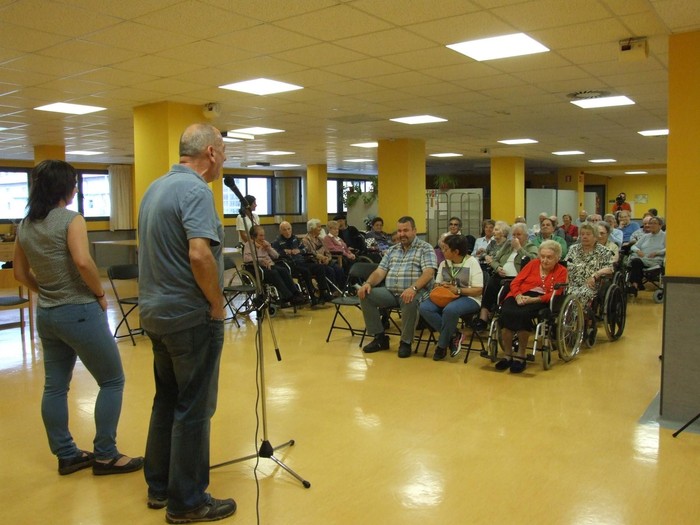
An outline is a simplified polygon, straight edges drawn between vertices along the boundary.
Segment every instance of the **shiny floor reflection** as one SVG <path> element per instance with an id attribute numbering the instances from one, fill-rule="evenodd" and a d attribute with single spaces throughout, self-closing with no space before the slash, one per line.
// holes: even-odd
<path id="1" fill-rule="evenodd" d="M 324 341 L 333 310 L 280 312 L 273 321 L 283 361 L 276 361 L 269 328 L 263 327 L 269 438 L 274 446 L 294 438 L 296 445 L 280 450 L 276 455 L 313 484 L 308 490 L 267 459 L 260 462 L 261 522 L 267 524 L 588 524 L 696 524 L 700 509 L 700 435 L 688 432 L 673 440 L 671 430 L 637 422 L 659 390 L 662 308 L 643 294 L 630 304 L 626 331 L 620 342 L 608 343 L 601 328 L 598 344 L 567 365 L 556 360 L 551 371 L 544 371 L 538 361 L 519 377 L 498 372 L 475 352 L 465 366 L 460 358 L 436 363 L 419 355 L 399 361 L 395 337 L 390 351 L 363 356 L 357 339 L 336 331 L 328 345 Z M 15 329 L 0 331 L 0 392 L 4 404 L 0 421 L 1 494 L 5 522 L 108 525 L 164 523 L 164 512 L 145 508 L 146 487 L 141 474 L 96 478 L 86 471 L 60 478 L 46 442 L 39 410 L 43 379 L 40 345 L 33 352 Z M 212 427 L 212 464 L 248 455 L 256 449 L 256 380 L 255 321 L 245 318 L 240 328 L 228 323 L 221 369 L 218 409 Z M 118 343 L 128 378 L 118 440 L 125 454 L 143 453 L 153 391 L 151 353 L 147 339 L 139 336 L 135 348 L 127 338 Z M 253 460 L 213 470 L 210 489 L 216 497 L 235 497 L 240 509 L 230 523 L 255 524 Z M 91 448 L 96 384 L 78 363 L 70 396 L 72 430 L 81 448 Z M 361 326 L 359 311 L 350 313 L 352 321 Z M 118 316 L 110 310 L 113 327 Z"/>

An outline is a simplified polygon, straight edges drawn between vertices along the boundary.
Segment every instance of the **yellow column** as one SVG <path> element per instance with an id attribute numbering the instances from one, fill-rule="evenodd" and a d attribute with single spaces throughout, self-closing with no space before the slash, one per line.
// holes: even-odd
<path id="1" fill-rule="evenodd" d="M 188 125 L 203 121 L 201 106 L 181 104 L 170 102 L 160 102 L 134 108 L 134 219 L 136 224 L 140 203 L 147 188 L 153 181 L 166 173 L 172 165 L 179 162 L 179 139 L 182 133 Z M 212 186 L 217 204 L 217 210 L 222 214 L 222 185 L 220 181 Z"/>
<path id="2" fill-rule="evenodd" d="M 44 160 L 65 160 L 65 146 L 61 145 L 34 145 L 34 164 L 35 166 Z"/>
<path id="3" fill-rule="evenodd" d="M 425 141 L 418 139 L 394 139 L 390 140 L 380 140 L 378 146 L 378 213 L 383 219 L 388 229 L 393 229 L 396 222 L 400 217 L 408 215 L 414 218 L 419 233 L 426 232 L 425 155 Z"/>
<path id="4" fill-rule="evenodd" d="M 520 157 L 491 158 L 491 218 L 498 220 L 503 220 L 510 223 L 517 216 L 524 216 L 525 212 L 524 201 L 524 159 Z"/>
<path id="5" fill-rule="evenodd" d="M 325 224 L 327 217 L 327 164 L 307 165 L 307 178 L 306 176 L 307 187 L 306 206 L 308 219 L 316 218 Z"/>
<path id="6" fill-rule="evenodd" d="M 697 95 L 700 91 L 700 31 L 671 35 L 669 43 L 669 117 L 667 192 L 667 221 L 670 225 L 667 239 L 666 276 L 700 277 L 700 266 L 688 250 L 688 240 L 697 237 L 697 226 L 694 220 L 687 220 L 700 203 L 700 186 L 697 182 L 697 168 L 700 164 L 700 149 L 697 144 L 700 133 L 700 101 Z"/>

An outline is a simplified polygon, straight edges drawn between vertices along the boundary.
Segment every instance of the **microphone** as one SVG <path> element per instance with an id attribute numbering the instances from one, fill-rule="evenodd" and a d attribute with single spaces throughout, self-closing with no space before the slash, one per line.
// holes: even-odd
<path id="1" fill-rule="evenodd" d="M 234 177 L 230 175 L 223 176 L 223 181 L 224 185 L 228 187 L 237 197 L 240 201 L 242 207 L 246 209 L 250 209 L 250 205 L 238 188 L 235 183 Z"/>

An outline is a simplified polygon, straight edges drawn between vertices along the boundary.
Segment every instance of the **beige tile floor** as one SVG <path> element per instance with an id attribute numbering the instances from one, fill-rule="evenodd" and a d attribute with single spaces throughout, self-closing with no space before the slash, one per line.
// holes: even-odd
<path id="1" fill-rule="evenodd" d="M 465 366 L 461 358 L 437 363 L 419 356 L 398 360 L 395 339 L 391 350 L 367 356 L 358 349 L 359 338 L 337 331 L 328 345 L 324 341 L 333 310 L 281 312 L 273 320 L 283 360 L 277 363 L 268 326 L 264 326 L 268 437 L 274 446 L 292 438 L 297 442 L 277 455 L 313 484 L 309 490 L 267 459 L 259 463 L 261 524 L 692 524 L 700 522 L 700 435 L 688 432 L 673 440 L 672 430 L 639 420 L 659 390 L 662 308 L 644 294 L 630 304 L 627 329 L 621 341 L 608 343 L 601 328 L 599 342 L 568 365 L 556 361 L 551 371 L 544 371 L 538 361 L 519 377 L 494 371 L 489 362 L 475 354 Z M 165 512 L 146 509 L 146 487 L 141 473 L 95 479 L 88 470 L 60 478 L 47 445 L 39 411 L 43 379 L 40 348 L 21 347 L 19 330 L 0 331 L 0 465 L 0 496 L 3 524 L 55 523 L 68 525 L 163 524 Z M 247 318 L 240 328 L 228 323 L 220 377 L 219 404 L 212 426 L 212 464 L 253 453 L 256 421 L 255 323 Z M 143 453 L 153 389 L 150 348 L 143 336 L 134 348 L 127 339 L 119 343 L 127 378 L 118 442 L 123 453 Z M 254 460 L 212 470 L 210 490 L 216 497 L 234 497 L 240 506 L 236 516 L 224 522 L 256 523 L 256 489 L 253 473 Z M 90 448 L 93 432 L 92 410 L 97 388 L 81 364 L 77 364 L 70 397 L 72 430 L 81 448 Z"/>

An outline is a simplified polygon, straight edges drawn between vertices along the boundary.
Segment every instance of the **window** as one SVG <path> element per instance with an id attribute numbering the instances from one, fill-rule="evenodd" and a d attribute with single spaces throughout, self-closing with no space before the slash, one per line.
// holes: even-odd
<path id="1" fill-rule="evenodd" d="M 89 171 L 83 170 L 78 170 L 78 194 L 71 205 L 67 208 L 80 212 L 87 220 L 92 219 L 106 220 L 110 217 L 111 211 L 110 189 L 109 178 L 107 171 L 103 171 L 93 170 Z"/>
<path id="2" fill-rule="evenodd" d="M 359 187 L 361 192 L 366 192 L 371 191 L 373 180 L 357 179 L 328 179 L 327 184 L 327 210 L 328 214 L 335 214 L 348 211 L 343 202 L 343 194 L 346 189 L 352 187 Z"/>
<path id="3" fill-rule="evenodd" d="M 29 174 L 28 170 L 14 170 L 7 168 L 0 168 L 0 221 L 5 222 L 16 221 L 22 218 L 26 215 L 26 207 L 28 199 L 29 186 L 28 183 Z"/>
<path id="4" fill-rule="evenodd" d="M 87 220 L 105 220 L 109 218 L 111 211 L 109 176 L 106 170 L 78 170 L 78 196 L 68 208 L 83 214 Z M 29 169 L 22 169 L 0 168 L 0 222 L 18 221 L 25 216 L 29 192 Z"/>
<path id="5" fill-rule="evenodd" d="M 266 215 L 296 215 L 302 213 L 301 177 L 282 177 L 278 178 L 266 177 L 253 177 L 238 175 L 233 175 L 235 184 L 243 195 L 251 195 L 255 197 L 257 206 L 255 213 L 261 216 Z M 224 216 L 233 217 L 238 215 L 241 205 L 240 201 L 233 192 L 225 188 L 223 198 Z"/>

